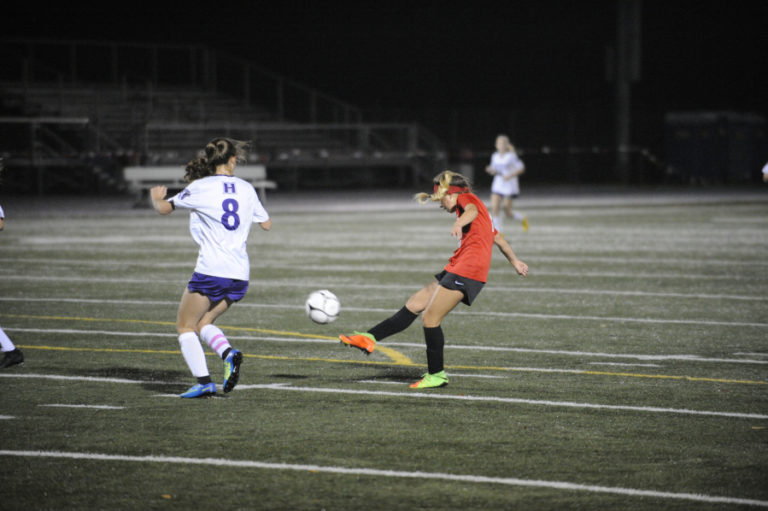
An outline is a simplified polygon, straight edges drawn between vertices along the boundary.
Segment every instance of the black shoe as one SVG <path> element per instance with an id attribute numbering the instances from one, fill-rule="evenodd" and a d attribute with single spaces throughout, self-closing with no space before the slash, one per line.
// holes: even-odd
<path id="1" fill-rule="evenodd" d="M 24 358 L 22 353 L 19 349 L 15 349 L 12 351 L 6 352 L 4 357 L 0 363 L 0 368 L 4 368 L 9 367 L 14 365 L 23 364 Z"/>

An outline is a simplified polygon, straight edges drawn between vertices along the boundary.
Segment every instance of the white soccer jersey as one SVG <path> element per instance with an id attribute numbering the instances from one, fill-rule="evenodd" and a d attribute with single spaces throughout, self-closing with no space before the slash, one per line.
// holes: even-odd
<path id="1" fill-rule="evenodd" d="M 515 152 L 507 152 L 503 154 L 495 151 L 492 156 L 490 165 L 497 173 L 494 177 L 491 190 L 493 193 L 504 196 L 519 195 L 519 182 L 516 176 L 504 181 L 504 177 L 523 168 L 524 165 Z"/>
<path id="2" fill-rule="evenodd" d="M 246 244 L 252 222 L 262 223 L 270 219 L 251 184 L 234 176 L 215 175 L 193 181 L 181 192 L 168 200 L 177 208 L 190 209 L 190 231 L 193 238 L 200 248 L 195 271 L 206 275 L 248 281 L 250 265 L 246 249 Z"/>
<path id="3" fill-rule="evenodd" d="M 2 208 L 2 206 L 0 206 L 0 219 L 4 219 L 4 212 Z"/>

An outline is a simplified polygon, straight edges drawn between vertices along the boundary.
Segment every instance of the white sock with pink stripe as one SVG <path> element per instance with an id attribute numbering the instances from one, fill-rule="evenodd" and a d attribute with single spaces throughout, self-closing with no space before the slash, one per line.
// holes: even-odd
<path id="1" fill-rule="evenodd" d="M 231 346 L 228 340 L 222 331 L 217 327 L 211 324 L 210 324 L 203 327 L 200 331 L 201 338 L 209 345 L 209 347 L 217 353 L 219 357 L 224 358 L 224 354 Z"/>

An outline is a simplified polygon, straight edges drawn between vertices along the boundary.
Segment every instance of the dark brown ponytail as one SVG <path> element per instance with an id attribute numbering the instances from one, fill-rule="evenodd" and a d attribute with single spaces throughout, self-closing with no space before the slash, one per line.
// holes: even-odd
<path id="1" fill-rule="evenodd" d="M 225 164 L 234 156 L 239 164 L 246 161 L 246 155 L 249 144 L 248 142 L 231 139 L 229 138 L 219 137 L 208 142 L 203 150 L 203 155 L 188 163 L 185 170 L 186 171 L 184 179 L 188 182 L 215 174 L 217 166 Z"/>

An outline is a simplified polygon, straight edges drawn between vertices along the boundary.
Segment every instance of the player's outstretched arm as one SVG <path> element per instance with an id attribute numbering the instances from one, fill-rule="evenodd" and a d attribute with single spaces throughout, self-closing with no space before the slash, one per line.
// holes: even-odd
<path id="1" fill-rule="evenodd" d="M 167 193 L 167 188 L 164 186 L 156 186 L 150 189 L 150 196 L 153 207 L 159 214 L 164 215 L 170 214 L 173 210 L 172 204 L 164 199 Z"/>
<path id="2" fill-rule="evenodd" d="M 511 247 L 501 233 L 497 233 L 494 238 L 494 242 L 507 259 L 513 266 L 519 275 L 525 277 L 528 272 L 528 268 L 527 264 L 517 258 Z"/>
<path id="3" fill-rule="evenodd" d="M 461 239 L 463 227 L 471 223 L 479 215 L 479 211 L 475 205 L 470 203 L 466 207 L 463 213 L 456 220 L 452 226 L 450 234 L 457 239 Z"/>

